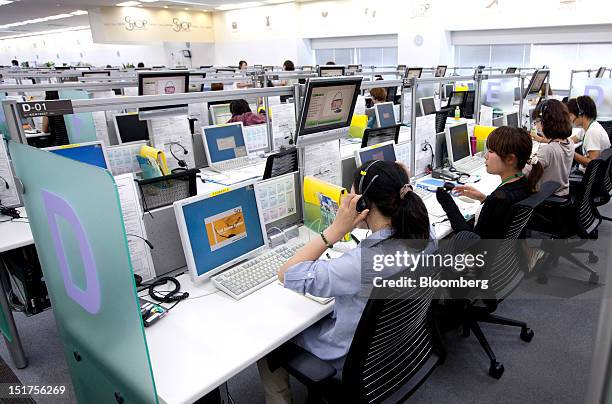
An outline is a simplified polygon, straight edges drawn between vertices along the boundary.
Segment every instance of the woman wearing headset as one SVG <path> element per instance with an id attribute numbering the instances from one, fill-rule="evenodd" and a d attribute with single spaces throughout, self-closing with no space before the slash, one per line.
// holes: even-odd
<path id="1" fill-rule="evenodd" d="M 580 97 L 570 99 L 567 104 L 572 124 L 581 131 L 576 135 L 572 136 L 571 140 L 576 143 L 582 142 L 582 145 L 574 155 L 574 159 L 580 166 L 580 170 L 583 172 L 590 161 L 599 157 L 602 151 L 611 146 L 610 138 L 605 130 L 597 121 L 597 108 L 594 101 L 588 96 L 578 96 Z"/>
<path id="2" fill-rule="evenodd" d="M 278 272 L 279 278 L 286 288 L 320 297 L 335 297 L 334 314 L 323 319 L 294 338 L 294 342 L 323 360 L 329 361 L 337 370 L 340 378 L 344 361 L 362 313 L 368 299 L 362 296 L 362 250 L 366 248 L 375 249 L 382 243 L 395 249 L 414 253 L 435 248 L 434 243 L 429 243 L 430 229 L 427 211 L 420 197 L 412 191 L 406 168 L 398 163 L 374 160 L 366 163 L 356 170 L 351 193 L 344 197 L 333 223 L 294 255 Z M 281 368 L 271 372 L 265 358 L 257 363 L 264 386 L 267 403 L 282 403 L 291 402 L 288 373 Z M 324 260 L 318 258 L 345 235 L 363 224 L 372 231 L 365 248 L 363 242 L 356 248 L 335 259 Z M 404 268 L 385 268 L 390 275 Z"/>

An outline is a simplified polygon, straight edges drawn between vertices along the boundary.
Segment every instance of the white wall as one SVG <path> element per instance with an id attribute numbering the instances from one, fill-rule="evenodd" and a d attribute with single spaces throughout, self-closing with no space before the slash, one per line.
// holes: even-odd
<path id="1" fill-rule="evenodd" d="M 88 63 L 95 66 L 103 66 L 110 64 L 114 66 L 132 62 L 135 66 L 139 62 L 144 62 L 147 66 L 156 65 L 163 65 L 169 63 L 162 43 L 153 43 L 149 45 L 121 45 L 99 44 L 93 44 L 90 29 L 10 39 L 0 41 L 0 64 L 5 65 L 10 64 L 10 60 L 15 59 L 21 61 L 35 61 L 40 65 L 52 60 L 57 65 L 62 65 L 62 63 L 75 64 L 79 62 Z"/>

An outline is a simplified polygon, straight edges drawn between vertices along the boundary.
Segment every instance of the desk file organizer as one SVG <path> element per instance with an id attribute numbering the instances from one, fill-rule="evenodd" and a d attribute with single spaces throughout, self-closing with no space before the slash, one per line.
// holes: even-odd
<path id="1" fill-rule="evenodd" d="M 342 197 L 347 192 L 345 188 L 323 181 L 311 176 L 304 177 L 304 188 L 303 192 L 304 200 L 304 224 L 309 228 L 317 233 L 326 229 L 333 221 L 341 202 Z M 344 239 L 344 241 L 350 240 L 347 234 Z"/>
<path id="2" fill-rule="evenodd" d="M 162 207 L 171 205 L 176 201 L 197 195 L 196 173 L 200 172 L 196 168 L 165 176 L 141 180 L 136 180 L 140 189 L 142 205 L 145 212 Z"/>

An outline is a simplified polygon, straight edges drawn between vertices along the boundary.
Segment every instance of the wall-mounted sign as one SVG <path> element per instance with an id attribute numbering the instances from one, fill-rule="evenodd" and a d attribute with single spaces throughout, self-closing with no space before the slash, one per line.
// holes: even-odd
<path id="1" fill-rule="evenodd" d="M 45 100 L 47 101 L 23 102 L 18 104 L 18 108 L 20 115 L 24 118 L 47 116 L 51 116 L 73 114 L 73 108 L 71 100 Z"/>
<path id="2" fill-rule="evenodd" d="M 207 12 L 149 8 L 119 7 L 101 7 L 89 12 L 90 25 L 93 39 L 95 43 L 120 43 L 162 41 L 193 42 L 214 42 L 212 14 Z"/>

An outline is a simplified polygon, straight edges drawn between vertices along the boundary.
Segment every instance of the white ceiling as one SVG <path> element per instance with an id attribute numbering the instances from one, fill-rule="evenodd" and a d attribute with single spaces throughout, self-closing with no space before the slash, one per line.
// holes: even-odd
<path id="1" fill-rule="evenodd" d="M 15 3 L 0 6 L 0 25 L 72 12 L 79 10 L 86 10 L 102 6 L 112 6 L 126 0 L 13 0 Z M 87 15 L 81 15 L 40 23 L 36 23 L 7 28 L 0 28 L 0 37 L 37 32 L 89 25 L 89 19 Z M 246 3 L 254 0 L 159 0 L 152 3 L 141 3 L 146 7 L 160 7 L 167 6 L 171 8 L 189 8 L 193 10 L 205 10 L 212 11 L 218 6 L 225 4 Z M 309 0 L 296 0 L 300 2 Z"/>

